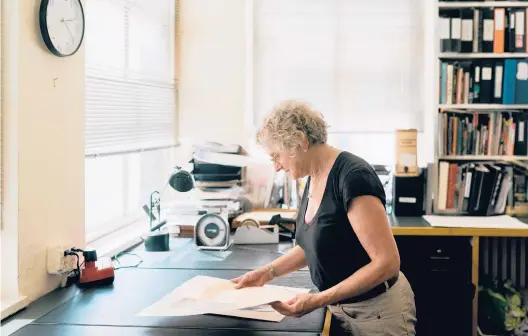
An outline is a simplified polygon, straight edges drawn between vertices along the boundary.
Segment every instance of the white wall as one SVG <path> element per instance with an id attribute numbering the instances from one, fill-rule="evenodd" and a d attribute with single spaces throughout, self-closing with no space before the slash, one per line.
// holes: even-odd
<path id="1" fill-rule="evenodd" d="M 226 1 L 210 0 L 181 0 L 181 62 L 180 77 L 181 85 L 179 102 L 180 114 L 180 135 L 200 141 L 206 140 L 226 142 L 242 142 L 246 139 L 248 130 L 244 127 L 246 76 L 246 7 L 251 2 L 244 0 L 230 0 Z"/>
<path id="2" fill-rule="evenodd" d="M 230 0 L 226 1 L 204 0 L 182 0 L 181 7 L 182 53 L 181 58 L 180 135 L 199 140 L 236 141 L 243 144 L 253 136 L 252 119 L 252 103 L 247 94 L 252 92 L 251 62 L 253 56 L 249 48 L 252 44 L 252 31 L 247 28 L 252 24 L 251 12 L 252 0 Z M 435 98 L 434 71 L 436 64 L 434 55 L 434 25 L 430 24 L 435 21 L 435 0 L 423 0 L 419 4 L 422 12 L 423 38 L 418 43 L 423 46 L 424 68 L 423 75 L 424 91 L 423 107 L 424 119 L 423 133 L 419 133 L 418 148 L 418 163 L 423 166 L 434 159 L 434 120 L 436 104 Z M 394 136 L 389 134 L 381 135 L 360 134 L 351 136 L 331 136 L 336 144 L 363 156 L 372 163 L 395 162 Z"/>
<path id="3" fill-rule="evenodd" d="M 3 74 L 2 88 L 4 95 L 4 138 L 5 198 L 4 226 L 11 235 L 9 249 L 3 247 L 3 258 L 7 250 L 11 254 L 14 243 L 18 242 L 18 291 L 31 301 L 57 287 L 61 281 L 58 277 L 48 275 L 46 269 L 46 248 L 51 244 L 67 244 L 84 248 L 84 51 L 83 47 L 75 56 L 67 58 L 57 58 L 47 51 L 41 37 L 38 25 L 39 0 L 4 0 L 3 17 L 12 21 L 3 33 L 10 37 L 9 44 L 3 43 L 3 67 L 9 71 Z"/>

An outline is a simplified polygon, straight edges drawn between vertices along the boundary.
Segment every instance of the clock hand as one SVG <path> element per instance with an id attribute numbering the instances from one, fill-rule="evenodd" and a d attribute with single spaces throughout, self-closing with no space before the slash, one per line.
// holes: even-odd
<path id="1" fill-rule="evenodd" d="M 61 18 L 61 20 L 65 25 L 71 37 L 73 42 L 74 38 L 68 26 L 68 25 L 64 19 L 65 18 Z"/>

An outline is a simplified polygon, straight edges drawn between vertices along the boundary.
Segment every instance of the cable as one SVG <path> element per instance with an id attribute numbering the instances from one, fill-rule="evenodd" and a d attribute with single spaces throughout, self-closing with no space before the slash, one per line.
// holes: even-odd
<path id="1" fill-rule="evenodd" d="M 128 252 L 123 252 L 116 254 L 113 259 L 120 265 L 118 266 L 113 268 L 116 270 L 124 268 L 135 268 L 139 266 L 143 261 L 143 259 L 138 255 L 134 253 Z M 119 258 L 119 257 L 123 255 L 132 255 L 138 258 L 140 260 L 134 265 L 121 265 Z"/>
<path id="2" fill-rule="evenodd" d="M 77 268 L 69 272 L 67 276 L 67 280 L 66 284 L 67 286 L 73 283 L 75 283 L 79 281 L 81 273 L 81 267 L 79 255 L 75 252 L 74 252 L 70 250 L 68 251 L 64 251 L 64 256 L 70 255 L 76 257 L 77 263 Z M 83 263 L 84 265 L 84 260 Z"/>

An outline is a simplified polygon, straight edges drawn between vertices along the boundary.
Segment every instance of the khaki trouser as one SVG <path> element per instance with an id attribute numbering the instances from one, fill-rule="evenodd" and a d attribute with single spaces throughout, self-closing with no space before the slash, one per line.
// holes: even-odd
<path id="1" fill-rule="evenodd" d="M 342 334 L 347 335 L 362 336 L 366 335 L 401 336 L 415 336 L 416 310 L 414 298 L 414 293 L 406 277 L 400 272 L 397 282 L 386 292 L 368 300 L 356 303 L 331 305 L 329 308 L 333 315 L 333 323 L 331 327 L 330 335 L 338 335 Z"/>

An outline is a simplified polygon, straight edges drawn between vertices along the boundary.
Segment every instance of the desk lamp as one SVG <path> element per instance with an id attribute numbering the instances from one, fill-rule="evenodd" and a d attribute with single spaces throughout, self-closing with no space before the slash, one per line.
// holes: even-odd
<path id="1" fill-rule="evenodd" d="M 144 239 L 145 245 L 145 249 L 148 251 L 169 251 L 169 232 L 164 233 L 160 231 L 156 232 L 154 231 L 159 230 L 167 223 L 167 220 L 161 220 L 161 196 L 168 184 L 176 191 L 181 192 L 188 192 L 194 188 L 194 179 L 191 173 L 176 166 L 170 176 L 161 194 L 157 191 L 152 192 L 150 196 L 150 205 L 148 208 L 145 204 L 143 208 L 149 217 L 149 223 L 150 231 L 148 236 Z M 154 214 L 154 210 L 156 210 L 157 218 Z"/>

